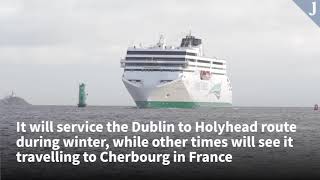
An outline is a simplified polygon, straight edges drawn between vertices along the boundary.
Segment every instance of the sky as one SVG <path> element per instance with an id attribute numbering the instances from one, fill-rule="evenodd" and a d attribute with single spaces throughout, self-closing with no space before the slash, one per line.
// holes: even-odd
<path id="1" fill-rule="evenodd" d="M 204 51 L 206 56 L 215 56 L 227 60 L 233 88 L 233 105 L 238 106 L 312 106 L 316 103 L 320 103 L 320 28 L 311 21 L 297 6 L 292 0 L 227 0 L 110 0 L 0 0 L 0 98 L 6 96 L 12 91 L 32 104 L 41 105 L 75 105 L 77 102 L 78 84 L 84 81 L 87 85 L 89 105 L 135 105 L 120 79 L 124 70 L 120 68 L 120 59 L 125 57 L 126 48 L 135 44 L 152 45 L 158 41 L 160 34 L 164 35 L 168 44 L 179 45 L 181 38 L 191 31 L 194 35 L 203 39 Z"/>

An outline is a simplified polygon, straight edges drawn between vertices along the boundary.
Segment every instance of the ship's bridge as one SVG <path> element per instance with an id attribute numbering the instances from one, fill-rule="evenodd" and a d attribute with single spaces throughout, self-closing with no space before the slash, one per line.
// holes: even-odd
<path id="1" fill-rule="evenodd" d="M 197 47 L 201 45 L 202 44 L 202 40 L 194 37 L 195 36 L 190 35 L 186 36 L 186 37 L 182 39 L 180 47 Z"/>

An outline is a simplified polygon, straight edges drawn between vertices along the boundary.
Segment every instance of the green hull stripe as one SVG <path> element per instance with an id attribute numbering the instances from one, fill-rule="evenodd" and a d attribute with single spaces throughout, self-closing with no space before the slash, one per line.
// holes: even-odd
<path id="1" fill-rule="evenodd" d="M 136 106 L 137 104 L 138 108 L 188 108 L 207 107 L 231 107 L 232 105 L 233 104 L 227 103 L 222 103 L 204 102 L 175 102 L 157 101 L 136 101 Z"/>

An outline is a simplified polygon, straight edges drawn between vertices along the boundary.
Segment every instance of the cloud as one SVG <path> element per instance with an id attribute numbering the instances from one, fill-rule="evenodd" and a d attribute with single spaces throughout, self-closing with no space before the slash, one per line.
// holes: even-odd
<path id="1" fill-rule="evenodd" d="M 303 98 L 304 93 L 296 89 L 297 81 L 306 88 L 310 88 L 314 94 L 319 87 L 313 83 L 319 79 L 318 67 L 320 66 L 318 45 L 320 41 L 319 28 L 290 0 L 267 0 L 257 2 L 253 0 L 231 0 L 227 1 L 215 0 L 107 0 L 2 0 L 0 4 L 0 64 L 31 65 L 29 64 L 63 65 L 68 64 L 73 65 L 90 64 L 103 65 L 106 69 L 100 72 L 108 74 L 111 70 L 121 75 L 119 60 L 125 56 L 126 49 L 129 45 L 142 43 L 145 45 L 149 45 L 157 41 L 160 34 L 165 34 L 168 44 L 178 45 L 182 37 L 191 30 L 195 35 L 203 38 L 205 54 L 209 56 L 217 56 L 228 60 L 229 71 L 232 75 L 235 103 L 240 105 L 255 104 L 267 104 L 278 105 L 284 102 L 293 102 L 290 97 L 301 96 L 295 101 L 305 105 L 312 102 L 312 98 Z M 118 84 L 119 79 L 110 79 L 109 83 L 118 85 L 115 90 L 126 94 L 125 88 Z M 266 98 L 257 103 L 257 98 L 252 98 L 255 93 Z M 16 79 L 16 84 L 23 80 Z M 286 93 L 289 88 L 292 93 Z M 74 71 L 71 67 L 70 74 Z M 39 102 L 45 101 L 38 98 Z M 290 94 L 286 97 L 282 94 Z"/>

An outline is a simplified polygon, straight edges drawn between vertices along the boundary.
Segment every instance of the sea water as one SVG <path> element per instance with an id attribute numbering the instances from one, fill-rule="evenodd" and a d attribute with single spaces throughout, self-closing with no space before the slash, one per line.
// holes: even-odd
<path id="1" fill-rule="evenodd" d="M 271 108 L 249 107 L 223 108 L 177 109 L 138 109 L 134 107 L 95 107 L 79 108 L 71 106 L 24 106 L 19 107 L 0 107 L 1 155 L 1 172 L 4 177 L 29 176 L 35 176 L 40 178 L 55 177 L 80 177 L 84 178 L 115 177 L 127 177 L 131 175 L 168 176 L 173 175 L 181 177 L 205 176 L 210 177 L 280 177 L 298 177 L 302 178 L 311 177 L 320 177 L 320 112 L 315 111 L 311 108 L 295 108 L 275 107 Z M 210 125 L 215 121 L 222 124 L 227 122 L 242 124 L 253 124 L 256 120 L 259 125 L 265 123 L 274 124 L 287 123 L 296 125 L 296 133 L 270 133 L 266 132 L 252 133 L 243 133 L 227 132 L 219 135 L 219 139 L 224 139 L 254 135 L 256 139 L 263 138 L 280 138 L 287 136 L 294 138 L 293 147 L 289 148 L 233 148 L 225 147 L 191 148 L 190 146 L 177 148 L 167 147 L 149 148 L 114 148 L 110 147 L 109 151 L 116 153 L 129 153 L 133 151 L 138 154 L 148 154 L 152 153 L 165 154 L 175 152 L 186 154 L 193 152 L 200 154 L 232 154 L 232 163 L 171 163 L 165 167 L 160 163 L 82 163 L 77 166 L 65 163 L 61 164 L 42 163 L 22 164 L 16 162 L 16 153 L 20 151 L 24 153 L 50 153 L 51 148 L 16 148 L 16 140 L 22 136 L 26 138 L 35 138 L 41 135 L 45 138 L 73 138 L 76 134 L 80 138 L 88 137 L 106 139 L 120 138 L 126 136 L 138 136 L 149 140 L 166 136 L 183 139 L 199 136 L 204 139 L 218 138 L 216 133 L 198 133 L 193 131 L 189 133 L 169 132 L 157 132 L 153 133 L 139 132 L 134 133 L 130 132 L 122 133 L 107 132 L 97 133 L 86 132 L 82 133 L 59 133 L 55 132 L 41 134 L 16 132 L 17 121 L 29 123 L 40 123 L 44 121 L 52 121 L 56 124 L 74 123 L 83 124 L 89 123 L 104 124 L 114 121 L 120 124 L 136 122 L 147 125 L 151 120 L 155 123 L 164 121 L 168 124 L 177 124 L 181 122 L 192 124 L 200 121 Z M 85 152 L 98 154 L 107 150 L 103 148 L 93 148 L 70 148 L 60 149 L 65 153 L 81 153 Z"/>

